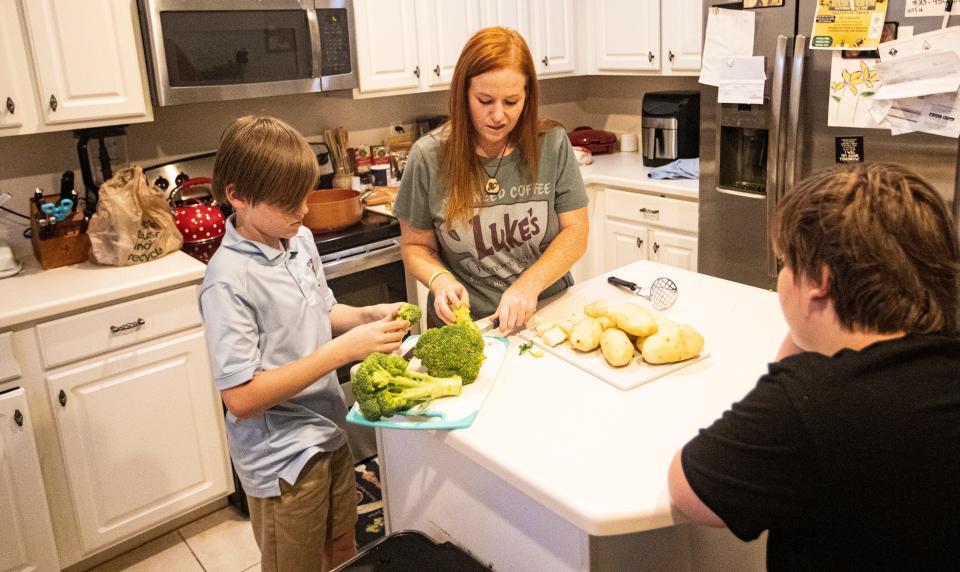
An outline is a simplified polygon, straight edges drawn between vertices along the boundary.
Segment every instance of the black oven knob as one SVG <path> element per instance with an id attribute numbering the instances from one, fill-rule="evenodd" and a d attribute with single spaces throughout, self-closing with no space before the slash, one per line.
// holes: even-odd
<path id="1" fill-rule="evenodd" d="M 155 186 L 165 191 L 169 188 L 169 181 L 160 175 L 154 182 L 154 186 Z"/>
<path id="2" fill-rule="evenodd" d="M 175 181 L 175 183 L 177 187 L 181 186 L 183 183 L 189 179 L 189 176 L 183 172 L 181 172 L 176 176 Z"/>

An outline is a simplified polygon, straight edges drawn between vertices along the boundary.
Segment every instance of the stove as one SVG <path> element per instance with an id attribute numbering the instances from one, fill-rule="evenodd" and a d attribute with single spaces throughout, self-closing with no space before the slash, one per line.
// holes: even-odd
<path id="1" fill-rule="evenodd" d="M 389 216 L 365 210 L 361 221 L 343 230 L 327 233 L 314 233 L 314 238 L 322 261 L 326 261 L 329 255 L 344 251 L 352 250 L 361 246 L 382 241 L 400 236 L 400 225 L 396 219 Z"/>
<path id="2" fill-rule="evenodd" d="M 348 258 L 381 251 L 389 246 L 392 253 L 397 249 L 400 227 L 396 218 L 369 211 L 364 211 L 363 218 L 356 224 L 339 231 L 314 235 L 318 250 L 325 265 Z M 173 189 L 183 182 L 192 178 L 212 177 L 215 152 L 195 155 L 143 169 L 148 181 L 166 192 L 168 196 Z M 311 143 L 321 167 L 320 188 L 328 188 L 333 174 L 326 146 L 322 143 Z M 206 264 L 219 245 L 218 241 L 201 245 L 184 245 L 183 250 Z M 220 205 L 227 215 L 230 210 L 228 205 Z"/>

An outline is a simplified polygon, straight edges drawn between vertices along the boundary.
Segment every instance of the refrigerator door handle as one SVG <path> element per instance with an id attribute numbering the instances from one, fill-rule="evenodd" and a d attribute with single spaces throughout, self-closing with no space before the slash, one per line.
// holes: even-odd
<path id="1" fill-rule="evenodd" d="M 781 34 L 777 39 L 770 105 L 770 126 L 768 134 L 767 173 L 766 189 L 767 209 L 766 215 L 768 232 L 775 217 L 779 194 L 778 190 L 781 180 L 780 167 L 782 158 L 781 126 L 783 119 L 783 103 L 784 79 L 788 49 L 791 45 L 793 38 Z M 767 244 L 767 255 L 768 273 L 770 277 L 776 277 L 778 272 L 777 259 L 771 243 L 768 237 Z"/>
<path id="2" fill-rule="evenodd" d="M 799 132 L 800 108 L 802 96 L 804 68 L 807 39 L 804 35 L 797 35 L 795 40 L 791 76 L 791 81 L 788 104 L 787 133 L 785 145 L 786 156 L 785 169 L 783 176 L 783 185 L 780 190 L 778 199 L 783 196 L 792 189 L 795 182 L 799 151 Z"/>

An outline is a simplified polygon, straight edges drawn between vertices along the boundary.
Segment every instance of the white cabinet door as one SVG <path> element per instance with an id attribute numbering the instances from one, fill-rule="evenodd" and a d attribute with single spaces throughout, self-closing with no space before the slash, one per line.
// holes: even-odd
<path id="1" fill-rule="evenodd" d="M 650 228 L 649 238 L 650 260 L 696 272 L 697 268 L 697 238 L 668 231 Z"/>
<path id="2" fill-rule="evenodd" d="M 701 0 L 662 0 L 661 7 L 663 41 L 662 42 L 663 73 L 674 73 L 695 72 L 700 70 L 703 39 L 702 32 L 703 5 Z"/>
<path id="3" fill-rule="evenodd" d="M 29 40 L 34 56 L 41 112 L 45 123 L 52 124 L 81 121 L 145 116 L 147 111 L 139 58 L 139 50 L 134 30 L 137 20 L 134 3 L 127 0 L 32 0 L 22 3 L 25 11 Z"/>
<path id="4" fill-rule="evenodd" d="M 538 75 L 547 76 L 571 73 L 575 71 L 573 4 L 573 0 L 532 0 L 532 36 L 534 41 L 531 49 Z"/>
<path id="5" fill-rule="evenodd" d="M 654 71 L 660 69 L 660 0 L 597 0 L 590 3 L 592 25 L 591 30 L 591 45 L 593 46 L 596 71 L 616 72 L 621 71 Z"/>
<path id="6" fill-rule="evenodd" d="M 604 228 L 604 263 L 603 272 L 608 272 L 635 262 L 648 259 L 648 228 L 642 225 L 620 222 L 607 219 Z"/>
<path id="7" fill-rule="evenodd" d="M 26 572 L 35 570 L 43 572 L 60 568 L 36 449 L 30 415 L 23 389 L 17 389 L 0 395 L 0 524 L 0 572 Z"/>
<path id="8" fill-rule="evenodd" d="M 17 0 L 0 0 L 0 136 L 35 131 L 37 123 L 36 106 L 31 88 L 32 82 L 29 69 L 29 61 L 21 28 L 17 5 Z"/>
<path id="9" fill-rule="evenodd" d="M 365 92 L 417 88 L 420 83 L 421 68 L 419 64 L 416 4 L 407 0 L 354 0 L 355 11 L 359 78 L 359 90 Z"/>
<path id="10" fill-rule="evenodd" d="M 532 50 L 533 48 L 530 32 L 530 0 L 484 0 L 482 7 L 482 23 L 483 27 L 500 26 L 514 29 L 522 35 Z"/>
<path id="11" fill-rule="evenodd" d="M 170 339 L 142 344 L 131 349 L 48 373 L 47 379 L 83 549 L 88 554 L 229 493 L 229 468 L 222 426 L 222 409 L 212 386 L 203 333 L 198 330 Z"/>
<path id="12" fill-rule="evenodd" d="M 421 43 L 420 61 L 421 73 L 425 79 L 426 85 L 430 87 L 445 86 L 450 84 L 455 66 L 466 42 L 480 27 L 480 0 L 419 0 L 417 10 L 421 18 L 418 37 Z"/>

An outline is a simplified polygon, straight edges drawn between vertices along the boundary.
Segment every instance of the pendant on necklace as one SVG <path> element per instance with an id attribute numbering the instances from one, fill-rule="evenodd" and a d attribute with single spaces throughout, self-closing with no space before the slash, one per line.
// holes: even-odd
<path id="1" fill-rule="evenodd" d="M 487 181 L 485 187 L 485 191 L 487 194 L 494 195 L 499 194 L 501 188 L 497 179 L 490 176 Z"/>

